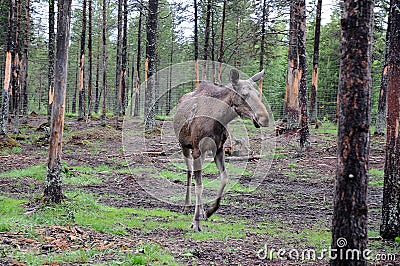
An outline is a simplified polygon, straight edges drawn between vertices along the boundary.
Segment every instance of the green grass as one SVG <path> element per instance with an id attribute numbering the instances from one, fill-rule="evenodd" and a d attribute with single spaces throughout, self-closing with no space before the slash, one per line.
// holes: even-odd
<path id="1" fill-rule="evenodd" d="M 374 168 L 370 168 L 369 171 L 370 178 L 369 179 L 369 186 L 372 187 L 377 187 L 375 188 L 383 187 L 384 185 L 384 171 L 379 169 Z"/>
<path id="2" fill-rule="evenodd" d="M 43 163 L 38 165 L 33 166 L 23 169 L 15 169 L 8 172 L 2 173 L 0 174 L 0 178 L 16 178 L 29 177 L 35 179 L 39 181 L 43 181 L 45 180 L 46 172 L 46 167 Z"/>
<path id="3" fill-rule="evenodd" d="M 329 121 L 324 121 L 322 124 L 322 126 L 318 128 L 317 132 L 321 134 L 325 134 L 330 135 L 337 136 L 338 128 L 337 124 L 333 123 Z"/>

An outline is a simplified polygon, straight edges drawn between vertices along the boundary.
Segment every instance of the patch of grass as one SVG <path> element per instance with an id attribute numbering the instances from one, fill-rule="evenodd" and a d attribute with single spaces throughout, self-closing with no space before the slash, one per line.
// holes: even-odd
<path id="1" fill-rule="evenodd" d="M 322 124 L 322 126 L 318 128 L 317 132 L 322 134 L 326 134 L 330 135 L 337 136 L 338 128 L 337 124 L 333 123 L 329 121 L 324 121 Z"/>
<path id="2" fill-rule="evenodd" d="M 123 261 L 127 264 L 121 264 L 123 265 L 179 265 L 174 259 L 174 257 L 167 252 L 158 245 L 146 243 L 147 244 L 142 244 L 138 246 L 138 252 L 134 254 L 128 254 Z M 122 265 L 120 264 L 114 264 L 117 265 Z"/>
<path id="3" fill-rule="evenodd" d="M 46 168 L 45 164 L 41 164 L 33 166 L 23 169 L 15 169 L 8 172 L 2 173 L 0 174 L 0 178 L 15 178 L 30 177 L 35 179 L 39 181 L 44 181 L 46 176 Z"/>
<path id="4" fill-rule="evenodd" d="M 384 172 L 385 171 L 374 168 L 370 168 L 372 169 L 369 169 L 369 176 L 370 174 L 369 185 L 371 187 L 383 187 L 384 185 Z"/>
<path id="5" fill-rule="evenodd" d="M 27 201 L 23 200 L 8 198 L 0 197 L 0 232 L 7 231 L 8 231 L 15 225 L 17 218 L 23 214 L 23 209 L 19 206 Z"/>

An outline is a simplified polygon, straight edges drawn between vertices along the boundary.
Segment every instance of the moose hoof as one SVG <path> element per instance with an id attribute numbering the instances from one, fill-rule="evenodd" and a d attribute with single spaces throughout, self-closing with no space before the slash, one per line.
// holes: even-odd
<path id="1" fill-rule="evenodd" d="M 190 214 L 190 210 L 191 211 L 189 206 L 185 206 L 182 210 L 182 212 L 181 213 L 186 215 Z"/>
<path id="2" fill-rule="evenodd" d="M 200 225 L 200 221 L 193 221 L 191 227 L 192 228 L 194 229 L 194 232 L 198 232 L 202 231 L 202 229 Z"/>

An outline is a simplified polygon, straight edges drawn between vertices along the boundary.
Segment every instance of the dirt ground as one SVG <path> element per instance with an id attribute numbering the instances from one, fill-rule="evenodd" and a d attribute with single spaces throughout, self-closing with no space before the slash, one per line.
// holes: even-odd
<path id="1" fill-rule="evenodd" d="M 98 245 L 106 249 L 111 247 L 120 248 L 134 247 L 138 243 L 148 241 L 158 243 L 172 254 L 179 263 L 191 265 L 195 256 L 197 265 L 327 265 L 326 261 L 302 263 L 288 260 L 282 261 L 260 259 L 257 253 L 266 244 L 271 247 L 293 248 L 302 249 L 307 248 L 300 235 L 306 229 L 310 230 L 325 228 L 328 234 L 331 222 L 336 160 L 336 149 L 334 136 L 314 130 L 311 137 L 311 147 L 304 152 L 299 153 L 295 134 L 288 134 L 273 138 L 276 143 L 275 155 L 272 160 L 255 159 L 248 162 L 245 169 L 253 169 L 258 167 L 258 171 L 265 174 L 260 186 L 254 191 L 226 191 L 221 206 L 216 215 L 229 219 L 247 220 L 253 226 L 264 223 L 276 224 L 278 232 L 288 231 L 283 239 L 281 234 L 275 237 L 267 234 L 248 233 L 244 239 L 229 238 L 221 241 L 194 240 L 183 235 L 192 229 L 189 224 L 187 230 L 176 229 L 145 232 L 134 229 L 129 230 L 130 236 L 122 237 L 97 232 L 93 230 L 73 225 L 69 227 L 55 226 L 43 229 L 42 235 L 47 237 L 50 252 L 54 246 L 58 249 L 71 249 L 71 234 L 76 240 L 73 247 Z M 147 137 L 146 148 L 151 154 L 136 154 L 123 148 L 123 131 L 114 129 L 116 120 L 109 120 L 110 127 L 102 128 L 99 120 L 91 120 L 87 122 L 77 122 L 75 118 L 68 118 L 66 122 L 66 131 L 63 150 L 69 152 L 63 154 L 62 160 L 68 162 L 68 166 L 81 165 L 95 167 L 99 165 L 107 165 L 114 169 L 127 168 L 138 169 L 132 173 L 115 172 L 103 177 L 103 181 L 99 184 L 77 186 L 73 185 L 66 185 L 64 190 L 73 189 L 78 187 L 96 195 L 102 203 L 110 206 L 152 209 L 161 208 L 177 212 L 181 211 L 181 206 L 162 201 L 149 194 L 141 184 L 139 178 L 149 178 L 145 169 L 149 164 L 159 169 L 165 168 L 164 158 L 168 158 L 169 153 L 176 152 L 176 146 L 163 146 L 158 138 Z M 45 117 L 31 117 L 25 133 L 27 140 L 20 141 L 22 152 L 0 156 L 0 173 L 43 163 L 47 160 L 47 145 L 36 138 L 41 131 L 37 131 L 38 126 L 45 121 Z M 11 197 L 32 199 L 41 193 L 42 183 L 31 178 L 16 181 L 8 178 L 0 178 L 0 195 Z M 382 188 L 374 186 L 369 189 L 369 231 L 379 232 Z M 2 232 L 0 236 L 0 243 L 26 249 L 43 249 L 43 244 L 28 240 L 19 234 L 11 232 Z M 384 138 L 374 136 L 371 140 L 371 152 L 370 167 L 382 170 L 384 161 Z M 385 247 L 396 245 L 372 239 L 373 246 L 376 252 L 384 252 Z M 0 257 L 0 265 L 21 265 L 9 258 Z M 374 262 L 374 265 L 400 265 L 400 253 L 396 262 Z M 238 182 L 244 186 L 250 177 L 242 177 Z M 137 138 L 129 141 L 140 142 L 145 136 L 138 133 Z M 96 152 L 88 148 L 89 144 L 96 143 Z M 192 256 L 188 257 L 184 254 L 184 250 L 191 250 Z M 250 143 L 258 141 L 251 133 Z M 164 131 L 163 122 L 159 120 L 159 126 Z M 111 258 L 102 258 L 99 262 L 105 262 Z M 125 164 L 120 163 L 126 160 Z"/>

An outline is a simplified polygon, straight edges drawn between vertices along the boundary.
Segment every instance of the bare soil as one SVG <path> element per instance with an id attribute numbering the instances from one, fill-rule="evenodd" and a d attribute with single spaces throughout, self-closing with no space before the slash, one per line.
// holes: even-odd
<path id="1" fill-rule="evenodd" d="M 293 248 L 303 249 L 308 247 L 297 234 L 307 229 L 325 228 L 328 232 L 331 223 L 336 163 L 336 149 L 334 136 L 314 131 L 311 137 L 311 145 L 307 150 L 300 153 L 297 148 L 296 135 L 289 133 L 276 138 L 281 156 L 277 156 L 271 167 L 265 165 L 266 176 L 256 191 L 239 193 L 228 191 L 223 198 L 221 207 L 216 214 L 231 220 L 248 220 L 253 227 L 260 223 L 276 224 L 278 231 L 287 230 L 288 234 L 283 239 L 266 234 L 248 233 L 244 239 L 227 239 L 223 241 L 199 241 L 183 236 L 191 229 L 189 224 L 187 230 L 176 229 L 145 232 L 135 229 L 127 229 L 131 235 L 123 237 L 98 232 L 94 230 L 73 225 L 66 227 L 60 226 L 42 227 L 37 230 L 44 240 L 40 242 L 14 232 L 0 232 L 0 244 L 22 249 L 41 250 L 45 253 L 96 246 L 100 249 L 117 248 L 122 250 L 133 248 L 141 243 L 148 242 L 156 243 L 168 250 L 180 263 L 190 265 L 195 261 L 199 265 L 327 265 L 327 261 L 313 262 L 305 262 L 270 260 L 262 260 L 255 254 L 267 244 L 272 247 Z M 107 165 L 114 169 L 126 168 L 127 163 L 131 169 L 144 168 L 151 162 L 162 169 L 163 163 L 156 160 L 164 154 L 138 155 L 130 154 L 126 157 L 123 152 L 122 131 L 114 129 L 117 123 L 115 119 L 109 121 L 110 127 L 100 127 L 100 121 L 77 122 L 76 118 L 66 119 L 66 129 L 63 159 L 71 167 L 81 165 L 95 167 L 101 165 Z M 101 203 L 116 207 L 151 208 L 162 208 L 180 213 L 181 207 L 158 200 L 147 193 L 137 182 L 137 178 L 146 178 L 147 171 L 139 171 L 133 174 L 114 172 L 103 177 L 103 182 L 99 184 L 77 186 L 65 185 L 65 190 L 80 188 L 96 195 Z M 47 161 L 47 144 L 37 139 L 46 133 L 37 128 L 46 121 L 46 117 L 30 117 L 25 134 L 26 140 L 19 141 L 22 152 L 0 155 L 0 172 L 5 172 L 15 169 L 21 169 Z M 41 194 L 42 182 L 29 178 L 23 178 L 16 181 L 11 178 L 1 178 L 0 183 L 0 194 L 11 197 L 33 199 Z M 369 189 L 369 231 L 379 232 L 382 189 L 374 186 Z M 371 143 L 371 154 L 370 167 L 383 170 L 384 161 L 384 137 L 373 137 Z M 383 252 L 384 247 L 396 245 L 378 240 L 371 240 L 375 248 Z M 10 258 L 0 257 L 0 265 L 25 265 Z M 156 137 L 147 148 L 152 151 L 162 150 Z M 258 166 L 263 168 L 263 161 L 249 161 L 248 169 Z M 397 262 L 374 263 L 374 265 L 400 265 L 400 253 Z M 106 263 L 113 258 L 102 257 L 92 263 Z M 191 256 L 184 255 L 186 250 L 191 250 Z M 246 177 L 239 181 L 245 185 Z M 139 133 L 137 138 L 144 138 Z M 159 121 L 160 128 L 163 122 Z"/>

